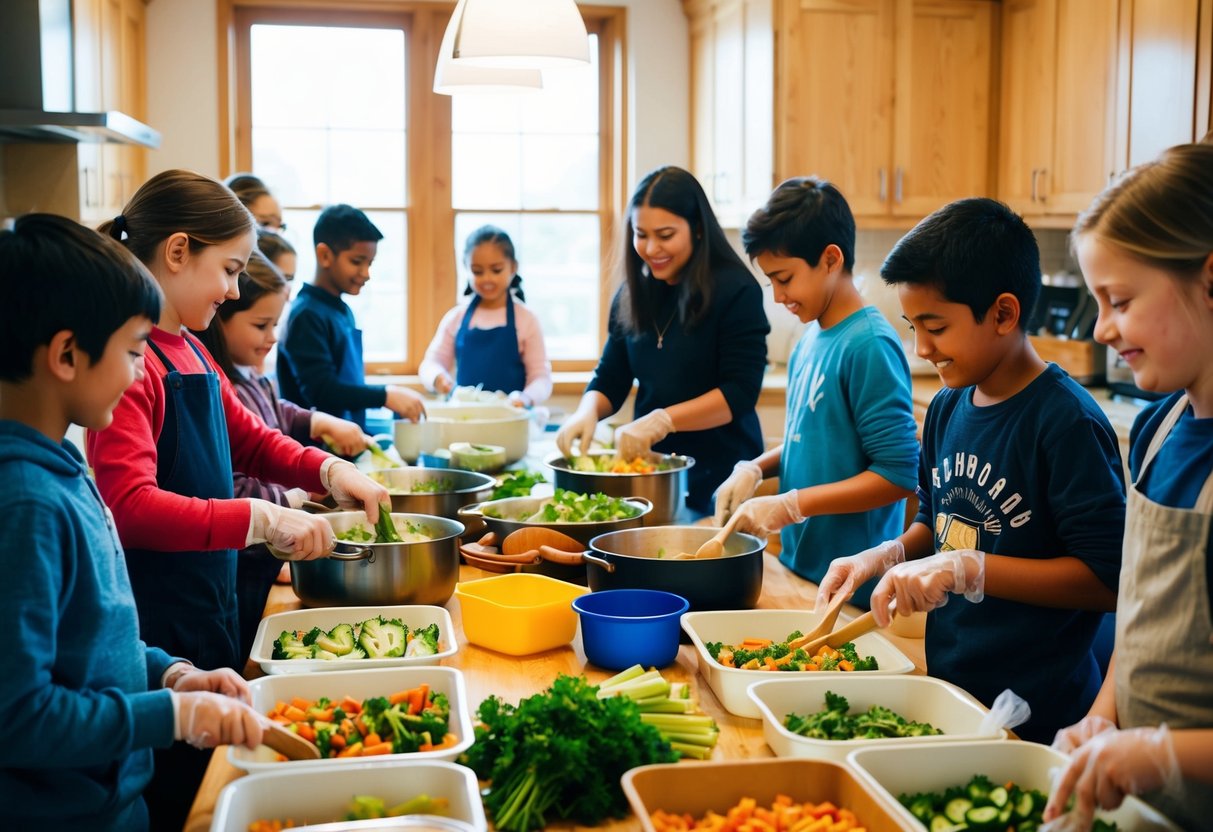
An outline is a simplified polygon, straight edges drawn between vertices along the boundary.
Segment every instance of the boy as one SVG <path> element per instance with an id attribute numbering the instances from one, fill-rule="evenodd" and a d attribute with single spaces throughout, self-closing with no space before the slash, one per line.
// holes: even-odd
<path id="1" fill-rule="evenodd" d="M 819 582 L 833 558 L 902 533 L 905 519 L 904 499 L 913 492 L 918 451 L 912 411 L 909 366 L 893 329 L 876 308 L 866 307 L 853 281 L 855 222 L 844 196 L 830 183 L 807 176 L 784 181 L 749 220 L 741 238 L 747 254 L 770 279 L 775 299 L 802 321 L 810 324 L 789 359 L 784 443 L 752 461 L 742 461 L 717 491 L 716 524 L 723 524 L 732 512 L 735 530 L 767 534 L 781 528 L 781 562 L 809 581 Z M 763 477 L 777 471 L 785 494 L 750 499 Z M 866 604 L 869 587 L 859 593 L 855 603 Z"/>
<path id="2" fill-rule="evenodd" d="M 292 306 L 279 348 L 277 368 L 282 397 L 301 406 L 314 408 L 354 422 L 366 431 L 365 409 L 387 406 L 401 416 L 417 422 L 425 412 L 420 395 L 403 387 L 365 384 L 361 331 L 357 327 L 353 311 L 341 298 L 342 294 L 357 295 L 370 278 L 370 268 L 383 235 L 361 210 L 344 204 L 327 207 L 320 215 L 313 230 L 317 271 L 313 283 L 303 285 Z"/>
<path id="3" fill-rule="evenodd" d="M 884 573 L 870 600 L 878 623 L 887 624 L 894 597 L 899 615 L 929 609 L 925 653 L 930 673 L 962 687 L 988 706 L 1004 688 L 1011 688 L 1031 705 L 1032 719 L 1015 730 L 1025 739 L 1050 742 L 1057 730 L 1086 714 L 1101 680 L 1091 646 L 1102 615 L 1115 608 L 1125 508 L 1123 473 L 1117 441 L 1109 422 L 1088 393 L 1056 366 L 1039 359 L 1026 334 L 1026 322 L 1041 289 L 1037 243 L 1024 221 L 1005 206 L 988 198 L 955 201 L 923 220 L 895 246 L 880 271 L 885 282 L 897 286 L 902 309 L 915 333 L 917 354 L 935 365 L 945 386 L 931 403 L 925 418 L 919 477 L 920 512 L 900 539 L 834 563 L 819 589 L 819 603 L 852 584 Z M 946 605 L 949 593 L 964 594 L 970 602 Z M 889 566 L 889 549 L 904 564 Z"/>
<path id="4" fill-rule="evenodd" d="M 232 742 L 258 746 L 264 720 L 233 696 L 248 699 L 248 685 L 231 670 L 205 672 L 139 641 L 136 609 L 114 525 L 77 449 L 63 438 L 70 422 L 95 431 L 105 428 L 126 388 L 142 373 L 144 344 L 160 311 L 160 290 L 145 269 L 121 245 L 59 216 L 28 215 L 0 237 L 0 381 L 0 496 L 13 520 L 0 527 L 0 556 L 7 560 L 0 590 L 0 627 L 8 636 L 0 702 L 8 714 L 21 714 L 0 731 L 0 804 L 10 828 L 141 830 L 149 825 L 141 793 L 151 777 L 152 749 L 183 739 L 201 748 Z"/>

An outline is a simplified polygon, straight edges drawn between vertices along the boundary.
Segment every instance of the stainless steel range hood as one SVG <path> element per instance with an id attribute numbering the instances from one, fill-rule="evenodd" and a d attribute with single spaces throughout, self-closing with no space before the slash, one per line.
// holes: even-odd
<path id="1" fill-rule="evenodd" d="M 73 36 L 70 0 L 4 0 L 0 10 L 0 141 L 41 142 L 108 142 L 134 144 L 156 149 L 160 144 L 160 134 L 149 126 L 120 111 L 78 112 L 75 106 Z"/>

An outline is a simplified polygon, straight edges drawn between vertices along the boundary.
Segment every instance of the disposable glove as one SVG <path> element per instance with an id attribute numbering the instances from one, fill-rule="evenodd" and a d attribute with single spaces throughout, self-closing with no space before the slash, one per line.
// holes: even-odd
<path id="1" fill-rule="evenodd" d="M 167 687 L 176 692 L 208 691 L 251 704 L 250 690 L 246 680 L 230 668 L 221 668 L 213 670 L 203 670 L 181 663 L 173 666 L 183 668 L 179 671 L 166 674 Z"/>
<path id="2" fill-rule="evenodd" d="M 949 550 L 924 558 L 901 563 L 887 571 L 871 595 L 870 603 L 874 618 L 880 627 L 887 627 L 891 621 L 890 604 L 894 598 L 897 602 L 897 614 L 903 615 L 932 610 L 946 605 L 949 593 L 962 594 L 973 603 L 980 602 L 984 596 L 984 553 L 976 550 Z"/>
<path id="3" fill-rule="evenodd" d="M 1105 717 L 1097 715 L 1088 715 L 1077 723 L 1059 730 L 1056 734 L 1051 747 L 1068 755 L 1097 735 L 1107 731 L 1116 730 L 1117 725 Z"/>
<path id="4" fill-rule="evenodd" d="M 616 430 L 615 441 L 618 456 L 622 459 L 629 461 L 648 454 L 653 444 L 657 443 L 676 430 L 672 419 L 664 409 L 658 408 Z"/>
<path id="5" fill-rule="evenodd" d="M 854 555 L 837 558 L 832 561 L 818 588 L 815 609 L 818 613 L 823 612 L 837 595 L 848 597 L 862 584 L 874 577 L 880 576 L 898 564 L 905 561 L 905 549 L 900 540 L 893 538 Z"/>
<path id="6" fill-rule="evenodd" d="M 333 549 L 335 542 L 333 527 L 322 518 L 262 500 L 254 499 L 250 501 L 252 508 L 252 522 L 246 545 L 263 542 L 268 544 L 275 556 L 289 560 L 308 560 L 327 556 Z"/>
<path id="7" fill-rule="evenodd" d="M 190 691 L 186 692 L 172 692 L 175 718 L 174 739 L 184 741 L 200 750 L 222 744 L 244 745 L 252 750 L 260 745 L 266 720 L 250 707 L 239 700 L 208 691 Z"/>
<path id="8" fill-rule="evenodd" d="M 321 438 L 336 453 L 349 457 L 357 456 L 366 450 L 372 440 L 356 423 L 324 413 L 314 411 L 310 425 L 310 435 L 314 438 Z"/>
<path id="9" fill-rule="evenodd" d="M 763 473 L 758 464 L 747 459 L 736 463 L 732 473 L 715 491 L 715 506 L 714 525 L 719 527 L 724 525 L 740 505 L 752 497 L 763 479 Z"/>
<path id="10" fill-rule="evenodd" d="M 333 458 L 326 461 L 321 469 L 321 481 L 339 506 L 346 509 L 364 510 L 372 526 L 378 519 L 380 503 L 390 504 L 391 498 L 386 488 L 381 484 L 372 480 L 360 471 L 350 462 Z"/>
<path id="11" fill-rule="evenodd" d="M 433 386 L 434 391 L 439 394 L 444 396 L 449 393 L 455 388 L 455 384 L 451 376 L 444 372 L 440 372 L 434 379 Z"/>
<path id="12" fill-rule="evenodd" d="M 1095 808 L 1114 809 L 1121 804 L 1125 796 L 1160 790 L 1179 796 L 1183 789 L 1183 781 L 1170 730 L 1165 723 L 1156 728 L 1146 727 L 1124 730 L 1108 730 L 1097 734 L 1072 754 L 1070 763 L 1057 782 L 1044 812 L 1045 821 L 1055 821 L 1048 827 L 1054 830 L 1089 829 Z M 1062 815 L 1072 793 L 1075 801 L 1071 811 Z"/>
<path id="13" fill-rule="evenodd" d="M 598 422 L 597 413 L 593 410 L 578 408 L 572 415 L 568 417 L 560 427 L 556 436 L 556 445 L 566 459 L 573 457 L 573 445 L 576 440 L 579 444 L 579 452 L 586 455 L 590 450 Z"/>
<path id="14" fill-rule="evenodd" d="M 522 391 L 516 390 L 510 392 L 507 397 L 507 401 L 513 406 L 520 409 L 526 409 L 532 407 L 533 403 L 528 395 Z"/>
<path id="15" fill-rule="evenodd" d="M 798 492 L 794 489 L 782 494 L 753 498 L 743 503 L 734 513 L 731 523 L 734 531 L 748 532 L 760 536 L 766 536 L 788 525 L 803 522 L 805 518 L 798 506 Z"/>
<path id="16" fill-rule="evenodd" d="M 407 388 L 389 385 L 386 389 L 386 397 L 385 406 L 403 418 L 413 422 L 419 422 L 426 414 L 424 403 L 419 394 Z"/>

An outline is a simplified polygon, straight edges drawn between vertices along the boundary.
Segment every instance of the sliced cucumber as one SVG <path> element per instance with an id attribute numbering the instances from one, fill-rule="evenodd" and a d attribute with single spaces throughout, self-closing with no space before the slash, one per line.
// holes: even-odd
<path id="1" fill-rule="evenodd" d="M 948 801 L 944 809 L 944 813 L 951 822 L 955 824 L 966 823 L 966 813 L 974 807 L 972 801 L 962 797 L 958 797 Z"/>
<path id="2" fill-rule="evenodd" d="M 1013 816 L 1013 807 L 1009 802 L 1001 808 L 999 812 L 999 824 L 1000 828 L 1006 828 L 1009 824 Z"/>
<path id="3" fill-rule="evenodd" d="M 1019 796 L 1015 806 L 1015 814 L 1018 819 L 1023 820 L 1027 820 L 1032 816 L 1035 805 L 1032 792 L 1026 791 Z"/>
<path id="4" fill-rule="evenodd" d="M 1000 809 L 1009 803 L 1009 795 L 1005 787 L 999 786 L 991 790 L 988 795 L 989 802 Z"/>
<path id="5" fill-rule="evenodd" d="M 999 828 L 999 808 L 992 806 L 982 806 L 969 809 L 965 816 L 965 821 L 971 829 L 981 832 L 981 830 L 993 830 Z"/>
<path id="6" fill-rule="evenodd" d="M 952 832 L 954 825 L 949 818 L 942 814 L 937 814 L 931 820 L 929 826 L 930 832 Z"/>

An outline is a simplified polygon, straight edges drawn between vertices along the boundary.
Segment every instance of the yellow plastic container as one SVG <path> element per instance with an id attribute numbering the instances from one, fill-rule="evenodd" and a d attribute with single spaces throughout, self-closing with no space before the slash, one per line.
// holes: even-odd
<path id="1" fill-rule="evenodd" d="M 521 656 L 556 648 L 570 642 L 575 636 L 578 618 L 571 604 L 574 599 L 588 592 L 586 587 L 531 573 L 512 573 L 458 583 L 454 593 L 460 602 L 464 635 L 470 643 L 510 655 Z"/>

